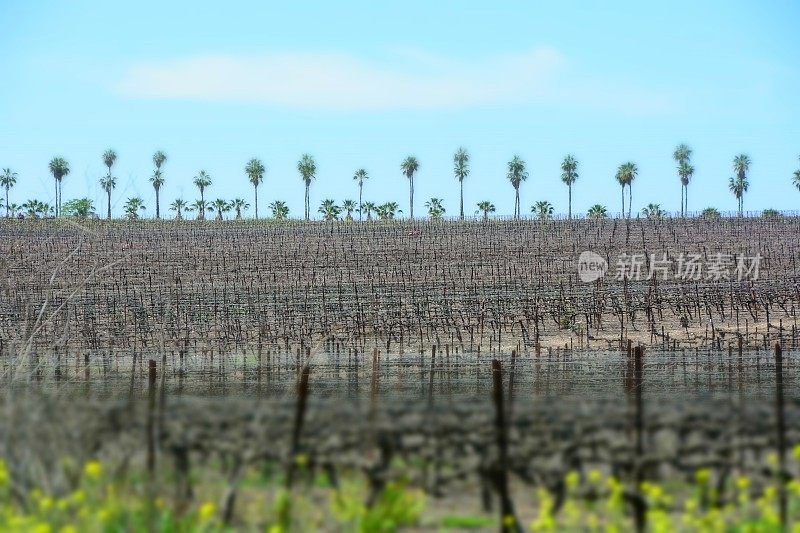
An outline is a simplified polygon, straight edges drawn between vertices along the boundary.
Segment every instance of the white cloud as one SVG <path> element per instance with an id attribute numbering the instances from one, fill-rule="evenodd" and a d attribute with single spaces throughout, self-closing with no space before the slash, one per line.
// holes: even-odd
<path id="1" fill-rule="evenodd" d="M 248 102 L 313 109 L 364 110 L 462 107 L 487 104 L 554 103 L 558 102 L 615 105 L 636 100 L 638 108 L 661 107 L 662 102 L 644 95 L 603 89 L 609 101 L 595 91 L 588 94 L 571 82 L 564 85 L 569 72 L 567 59 L 553 48 L 541 47 L 525 53 L 497 55 L 466 62 L 414 50 L 402 50 L 392 62 L 392 66 L 338 53 L 280 53 L 257 56 L 240 56 L 212 54 L 134 65 L 128 69 L 115 89 L 127 96 L 145 98 Z"/>

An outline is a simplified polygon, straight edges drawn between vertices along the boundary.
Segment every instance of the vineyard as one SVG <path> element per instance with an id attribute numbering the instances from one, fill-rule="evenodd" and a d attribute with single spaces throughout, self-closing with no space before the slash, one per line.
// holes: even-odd
<path id="1" fill-rule="evenodd" d="M 798 325 L 800 218 L 765 218 L 592 220 L 317 222 L 0 221 L 0 371 L 5 388 L 0 419 L 0 475 L 23 508 L 33 486 L 64 495 L 87 481 L 76 466 L 98 460 L 119 479 L 143 478 L 140 497 L 151 520 L 159 498 L 167 498 L 175 512 L 200 521 L 204 498 L 215 502 L 206 523 L 224 527 L 382 531 L 407 525 L 421 528 L 548 529 L 712 529 L 746 522 L 776 529 L 800 517 L 800 458 L 792 453 L 800 441 Z M 603 277 L 584 282 L 577 263 L 586 250 L 596 253 L 609 266 Z M 644 276 L 616 275 L 623 257 L 642 256 Z M 759 270 L 740 280 L 735 273 L 743 258 L 760 257 Z M 680 275 L 684 257 L 695 257 L 705 268 L 697 277 Z M 331 500 L 334 513 L 311 523 L 311 509 Z M 391 500 L 419 513 L 400 516 Z M 660 274 L 646 275 L 658 263 L 665 266 Z M 253 517 L 251 507 L 271 509 Z"/>

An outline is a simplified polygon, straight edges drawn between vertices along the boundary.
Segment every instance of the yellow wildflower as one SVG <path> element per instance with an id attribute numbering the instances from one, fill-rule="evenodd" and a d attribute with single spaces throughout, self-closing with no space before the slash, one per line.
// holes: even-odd
<path id="1" fill-rule="evenodd" d="M 87 477 L 95 479 L 99 478 L 102 474 L 102 465 L 99 461 L 95 460 L 91 460 L 86 463 L 84 467 L 84 472 Z"/>
<path id="2" fill-rule="evenodd" d="M 199 509 L 199 518 L 201 522 L 206 522 L 212 519 L 216 513 L 216 509 L 215 505 L 211 502 L 205 502 Z"/>

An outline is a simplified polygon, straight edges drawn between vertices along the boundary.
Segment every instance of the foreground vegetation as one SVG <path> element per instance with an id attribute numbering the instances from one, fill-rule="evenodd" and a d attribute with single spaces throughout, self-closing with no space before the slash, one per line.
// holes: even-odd
<path id="1" fill-rule="evenodd" d="M 441 531 L 497 527 L 509 531 L 630 531 L 634 525 L 635 508 L 642 504 L 648 529 L 655 532 L 684 531 L 780 531 L 779 494 L 786 491 L 789 520 L 800 518 L 800 479 L 791 479 L 782 485 L 777 481 L 757 488 L 743 475 L 720 481 L 707 469 L 697 470 L 692 483 L 666 483 L 642 482 L 636 491 L 615 477 L 593 470 L 582 473 L 573 470 L 564 477 L 565 497 L 559 501 L 544 487 L 519 500 L 518 518 L 509 515 L 501 519 L 484 513 L 437 513 L 437 501 L 403 480 L 388 481 L 377 497 L 370 498 L 368 484 L 356 475 L 336 482 L 322 475 L 305 475 L 305 485 L 297 490 L 286 489 L 284 476 L 263 472 L 250 472 L 242 483 L 242 513 L 233 518 L 222 479 L 207 478 L 198 488 L 198 500 L 189 506 L 177 503 L 168 495 L 176 489 L 168 483 L 153 485 L 142 473 L 111 474 L 101 462 L 92 460 L 76 468 L 72 489 L 56 494 L 38 486 L 23 493 L 14 490 L 6 463 L 0 458 L 0 529 L 19 532 L 138 531 L 220 531 L 238 529 L 277 532 L 318 530 L 335 531 L 386 532 L 400 530 L 408 526 Z M 726 498 L 720 497 L 719 482 L 729 485 Z M 773 456 L 765 467 L 775 469 L 778 459 Z M 793 451 L 795 464 L 800 458 L 800 446 Z"/>

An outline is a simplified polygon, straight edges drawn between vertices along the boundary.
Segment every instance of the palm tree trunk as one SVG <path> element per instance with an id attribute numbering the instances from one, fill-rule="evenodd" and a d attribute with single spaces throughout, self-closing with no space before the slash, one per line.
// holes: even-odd
<path id="1" fill-rule="evenodd" d="M 58 180 L 56 179 L 54 184 L 55 186 L 55 207 L 54 205 L 55 212 L 55 216 L 57 217 L 59 213 L 58 202 Z"/>
<path id="2" fill-rule="evenodd" d="M 363 183 L 359 181 L 359 221 L 363 220 L 362 219 L 362 215 L 363 205 L 362 201 Z"/>
<path id="3" fill-rule="evenodd" d="M 629 219 L 631 217 L 632 205 L 632 184 L 628 184 L 629 192 L 628 216 Z"/>
<path id="4" fill-rule="evenodd" d="M 258 218 L 258 200 L 257 185 L 258 184 L 254 185 L 254 198 L 255 216 L 256 221 Z M 239 213 L 237 211 L 237 219 L 241 217 Z"/>
<path id="5" fill-rule="evenodd" d="M 684 188 L 682 183 L 681 185 L 681 199 L 680 214 L 682 218 L 684 215 Z"/>
<path id="6" fill-rule="evenodd" d="M 159 190 L 157 187 L 155 191 L 156 193 L 156 220 L 160 219 L 160 207 Z"/>
<path id="7" fill-rule="evenodd" d="M 410 212 L 409 216 L 413 221 L 413 200 L 414 194 L 413 177 L 409 177 L 409 181 L 410 189 L 409 187 L 410 195 Z"/>
<path id="8" fill-rule="evenodd" d="M 572 197 L 571 192 L 571 184 L 569 184 L 568 187 L 568 219 L 571 219 L 571 201 Z"/>
<path id="9" fill-rule="evenodd" d="M 687 185 L 683 188 L 685 188 L 684 201 L 685 209 L 684 207 L 684 212 L 685 216 L 688 216 L 688 185 Z"/>
<path id="10" fill-rule="evenodd" d="M 460 219 L 463 220 L 464 218 L 464 211 L 463 190 L 463 180 L 460 180 Z"/>
<path id="11" fill-rule="evenodd" d="M 111 190 L 107 191 L 107 199 L 108 197 L 107 204 L 107 217 L 110 221 L 111 219 Z"/>
<path id="12" fill-rule="evenodd" d="M 520 203 L 519 195 L 519 191 L 518 187 L 516 188 L 515 189 L 515 218 L 519 218 L 521 214 Z"/>
<path id="13" fill-rule="evenodd" d="M 624 218 L 625 216 L 624 189 L 625 186 L 623 184 L 621 188 L 622 209 L 621 214 L 621 218 Z"/>
<path id="14" fill-rule="evenodd" d="M 6 196 L 5 194 L 6 202 L 5 200 L 6 206 L 6 218 L 10 218 L 9 201 L 9 188 L 10 187 L 6 186 Z"/>

